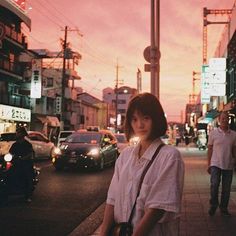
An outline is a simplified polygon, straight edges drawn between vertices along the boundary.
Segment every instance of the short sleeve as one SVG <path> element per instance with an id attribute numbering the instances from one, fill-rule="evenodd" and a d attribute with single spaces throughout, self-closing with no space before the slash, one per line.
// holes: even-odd
<path id="1" fill-rule="evenodd" d="M 161 167 L 159 168 L 159 172 L 156 179 L 152 185 L 148 194 L 147 199 L 145 204 L 145 208 L 162 209 L 169 212 L 179 213 L 180 211 L 181 202 L 183 189 L 184 179 L 184 164 L 179 152 L 180 151 L 175 151 L 166 156 L 161 163 Z"/>
<path id="2" fill-rule="evenodd" d="M 214 132 L 212 131 L 211 131 L 208 138 L 208 144 L 209 146 L 213 145 L 213 138 L 214 134 L 213 136 Z"/>
<path id="3" fill-rule="evenodd" d="M 119 171 L 121 163 L 121 158 L 122 152 L 116 162 L 114 172 L 109 188 L 107 196 L 107 200 L 106 203 L 112 205 L 116 204 L 115 203 L 115 198 L 118 184 L 119 180 Z"/>

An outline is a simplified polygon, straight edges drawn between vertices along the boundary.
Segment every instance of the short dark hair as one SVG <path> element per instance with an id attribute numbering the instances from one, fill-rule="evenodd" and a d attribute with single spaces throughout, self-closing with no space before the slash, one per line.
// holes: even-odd
<path id="1" fill-rule="evenodd" d="M 134 132 L 132 128 L 131 123 L 132 117 L 135 111 L 140 112 L 141 114 L 150 116 L 152 120 L 152 130 L 150 136 L 151 139 L 154 139 L 164 135 L 166 133 L 167 129 L 167 122 L 164 111 L 159 101 L 155 96 L 150 93 L 143 93 L 137 95 L 130 100 L 126 114 L 125 127 L 125 133 L 128 140 L 134 135 Z"/>

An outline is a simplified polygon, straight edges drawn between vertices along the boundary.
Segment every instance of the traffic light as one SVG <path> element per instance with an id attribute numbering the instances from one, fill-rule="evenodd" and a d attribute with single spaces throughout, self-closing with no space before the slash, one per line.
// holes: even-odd
<path id="1" fill-rule="evenodd" d="M 61 112 L 62 98 L 58 96 L 57 96 L 55 100 L 55 113 L 57 114 L 61 114 Z"/>

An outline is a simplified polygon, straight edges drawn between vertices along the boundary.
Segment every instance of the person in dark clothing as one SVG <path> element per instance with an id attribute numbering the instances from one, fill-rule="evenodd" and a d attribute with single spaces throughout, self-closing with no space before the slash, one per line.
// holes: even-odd
<path id="1" fill-rule="evenodd" d="M 20 126 L 17 130 L 16 135 L 16 142 L 12 144 L 11 149 L 10 147 L 9 153 L 12 154 L 17 162 L 18 167 L 16 168 L 20 171 L 20 175 L 23 180 L 24 180 L 26 185 L 24 193 L 25 193 L 26 202 L 31 202 L 32 200 L 33 182 L 33 162 L 32 158 L 33 150 L 32 144 L 25 139 L 25 138 L 28 134 L 25 128 Z"/>

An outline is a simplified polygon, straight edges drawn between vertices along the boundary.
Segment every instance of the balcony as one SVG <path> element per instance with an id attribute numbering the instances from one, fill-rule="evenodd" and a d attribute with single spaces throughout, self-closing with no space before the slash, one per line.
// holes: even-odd
<path id="1" fill-rule="evenodd" d="M 22 71 L 21 67 L 19 63 L 13 62 L 6 58 L 0 58 L 0 69 L 4 70 L 8 72 L 13 73 L 17 75 L 22 76 Z"/>
<path id="2" fill-rule="evenodd" d="M 23 108 L 30 109 L 30 98 L 24 95 L 18 94 L 11 94 L 13 95 L 7 94 L 0 94 L 0 104 L 2 104 L 12 106 L 19 107 Z"/>
<path id="3" fill-rule="evenodd" d="M 5 24 L 6 36 L 4 37 L 7 37 L 15 42 L 19 44 L 24 48 L 27 49 L 27 47 L 26 36 L 24 34 L 16 32 L 15 30 L 6 25 Z"/>

